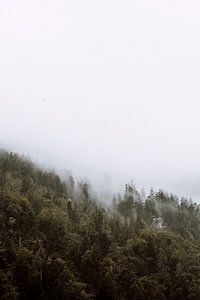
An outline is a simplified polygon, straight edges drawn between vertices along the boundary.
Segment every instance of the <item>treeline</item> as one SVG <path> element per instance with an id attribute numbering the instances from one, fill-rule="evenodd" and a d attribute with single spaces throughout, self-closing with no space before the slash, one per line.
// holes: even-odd
<path id="1" fill-rule="evenodd" d="M 200 299 L 200 206 L 190 200 L 182 198 L 180 202 L 177 197 L 160 190 L 155 193 L 152 189 L 148 196 L 141 195 L 132 184 L 127 184 L 123 195 L 114 196 L 112 203 L 109 209 L 102 207 L 90 192 L 88 184 L 84 182 L 76 183 L 70 175 L 64 183 L 56 173 L 41 170 L 28 160 L 15 154 L 2 151 L 0 155 L 0 299 L 49 299 L 88 300 L 97 299 L 112 300 L 187 299 Z"/>

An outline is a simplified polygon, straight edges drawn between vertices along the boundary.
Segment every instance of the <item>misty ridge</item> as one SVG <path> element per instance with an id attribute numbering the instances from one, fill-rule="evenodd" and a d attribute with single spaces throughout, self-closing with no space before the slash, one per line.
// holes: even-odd
<path id="1" fill-rule="evenodd" d="M 143 190 L 139 193 L 132 182 L 126 184 L 123 193 L 114 194 L 111 202 L 99 201 L 94 189 L 85 181 L 75 181 L 71 174 L 65 174 L 65 178 L 61 178 L 53 171 L 43 169 L 34 164 L 27 158 L 14 153 L 1 150 L 0 155 L 0 299 L 40 299 L 99 300 L 103 299 L 110 300 L 187 299 L 199 299 L 200 294 L 199 283 L 200 259 L 200 205 L 194 203 L 191 199 L 181 198 L 162 190 L 154 191 L 152 187 L 147 197 Z"/>
<path id="2" fill-rule="evenodd" d="M 137 191 L 135 186 L 133 180 L 125 184 L 124 191 L 113 194 L 111 199 L 111 191 L 96 192 L 86 175 L 85 178 L 78 181 L 72 176 L 72 171 L 66 170 L 57 172 L 51 169 L 45 170 L 46 168 L 32 163 L 30 158 L 11 153 L 1 149 L 0 154 L 1 164 L 4 164 L 7 158 L 9 161 L 9 156 L 14 158 L 20 163 L 28 164 L 30 169 L 37 174 L 39 172 L 48 178 L 52 176 L 56 178 L 56 180 L 65 186 L 66 192 L 66 200 L 72 199 L 76 204 L 76 199 L 80 199 L 83 192 L 99 205 L 113 213 L 117 210 L 119 211 L 124 222 L 130 222 L 130 220 L 136 220 L 139 218 L 138 213 L 137 206 L 143 207 L 144 211 L 147 206 L 151 207 L 152 212 L 152 225 L 155 225 L 157 219 L 165 225 L 163 218 L 167 210 L 168 211 L 177 213 L 181 204 L 182 210 L 187 216 L 188 212 L 184 208 L 185 205 L 189 207 L 193 203 L 191 198 L 181 197 L 181 200 L 175 195 L 164 190 L 154 191 L 152 187 L 146 197 L 144 188 L 141 189 L 141 192 Z M 3 181 L 5 186 L 12 192 L 19 192 L 23 190 L 23 181 L 18 178 L 13 178 L 13 175 L 9 171 L 3 175 Z M 194 204 L 198 209 L 200 206 L 195 203 Z M 103 193 L 105 198 L 102 198 Z M 97 196 L 100 195 L 100 198 Z"/>
<path id="3" fill-rule="evenodd" d="M 200 78 L 200 1 L 173 0 L 165 1 L 156 0 L 94 1 L 37 0 L 31 1 L 20 0 L 16 1 L 0 1 L 0 80 L 1 84 L 0 93 L 0 300 L 185 300 L 200 300 L 200 130 L 200 90 L 199 86 Z"/>

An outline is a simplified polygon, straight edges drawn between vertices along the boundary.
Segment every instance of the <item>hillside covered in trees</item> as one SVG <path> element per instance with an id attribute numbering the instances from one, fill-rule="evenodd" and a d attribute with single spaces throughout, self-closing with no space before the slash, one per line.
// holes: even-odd
<path id="1" fill-rule="evenodd" d="M 101 299 L 109 300 L 190 299 L 200 299 L 200 206 L 190 200 L 178 198 L 161 190 L 155 192 L 151 190 L 147 198 L 140 194 L 133 185 L 127 184 L 123 195 L 114 196 L 110 208 L 104 208 L 92 195 L 87 183 L 83 182 L 76 183 L 71 176 L 64 182 L 53 172 L 41 170 L 28 160 L 15 154 L 1 151 L 0 156 L 0 299 L 53 299 L 84 300 Z"/>

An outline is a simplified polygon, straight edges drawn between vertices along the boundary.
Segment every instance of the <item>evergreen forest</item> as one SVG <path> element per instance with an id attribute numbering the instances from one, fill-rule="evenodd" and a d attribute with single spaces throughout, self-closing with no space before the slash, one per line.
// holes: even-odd
<path id="1" fill-rule="evenodd" d="M 0 300 L 26 299 L 75 300 L 175 300 L 200 300 L 200 204 L 194 203 L 191 199 L 181 198 L 162 190 L 155 191 L 151 189 L 148 196 L 138 192 L 133 184 L 126 183 L 123 194 L 114 195 L 111 204 L 104 206 L 93 193 L 88 183 L 81 181 L 77 183 L 71 175 L 64 180 L 53 171 L 46 171 L 39 167 L 23 156 L 1 150 L 0 155 Z"/>

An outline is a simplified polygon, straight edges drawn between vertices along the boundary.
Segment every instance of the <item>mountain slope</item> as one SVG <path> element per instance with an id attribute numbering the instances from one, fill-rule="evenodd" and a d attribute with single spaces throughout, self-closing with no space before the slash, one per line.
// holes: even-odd
<path id="1" fill-rule="evenodd" d="M 0 299 L 114 299 L 199 299 L 200 295 L 199 281 L 200 261 L 200 232 L 200 223 L 199 206 L 186 199 L 179 200 L 174 196 L 161 191 L 155 192 L 151 191 L 147 198 L 143 199 L 134 186 L 127 184 L 125 188 L 125 194 L 113 198 L 112 209 L 104 209 L 91 195 L 87 183 L 81 182 L 75 183 L 71 176 L 65 183 L 55 173 L 41 170 L 28 160 L 15 154 L 1 151 L 0 156 Z"/>

